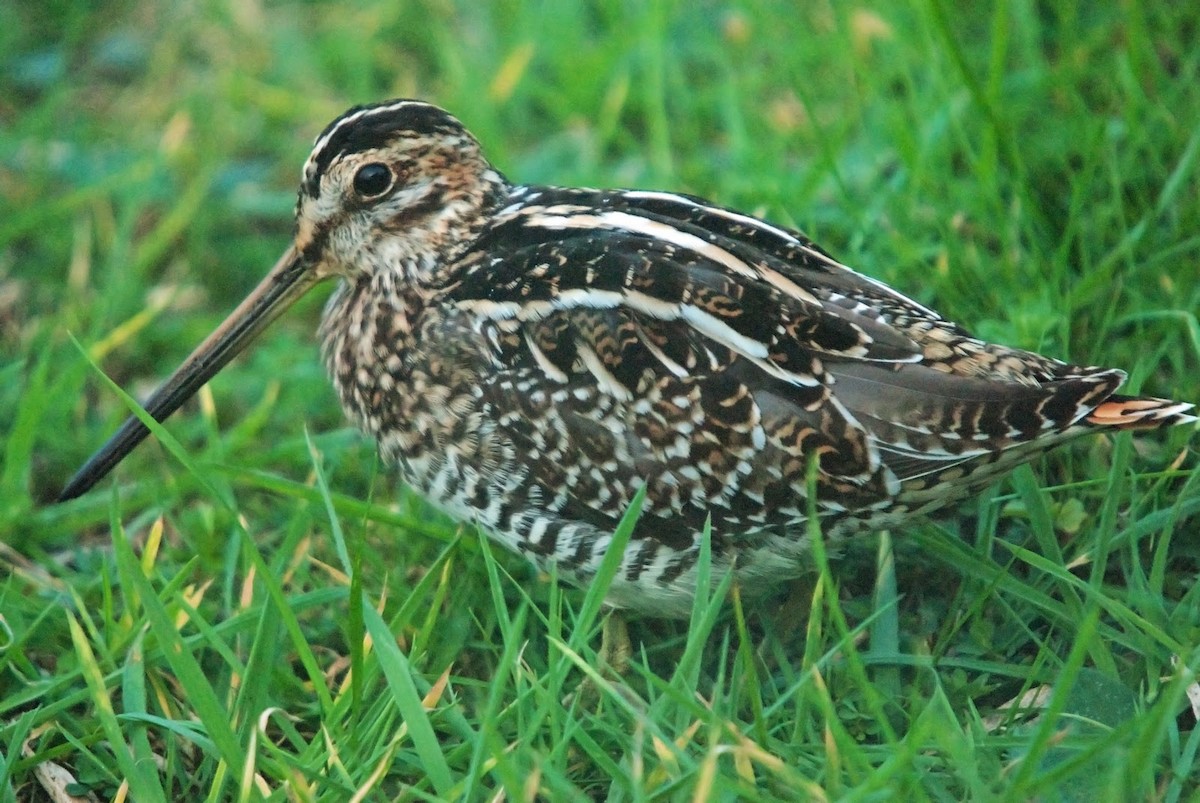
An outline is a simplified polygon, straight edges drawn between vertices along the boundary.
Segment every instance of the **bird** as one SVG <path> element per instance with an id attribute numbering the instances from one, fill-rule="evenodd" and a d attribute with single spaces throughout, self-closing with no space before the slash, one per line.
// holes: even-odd
<path id="1" fill-rule="evenodd" d="M 608 605 L 654 617 L 687 617 L 696 594 L 702 541 L 709 538 L 712 583 L 731 571 L 742 589 L 769 589 L 803 572 L 810 555 L 809 515 L 830 542 L 898 526 L 975 494 L 1013 467 L 1079 435 L 1133 429 L 1156 429 L 1195 422 L 1192 403 L 1116 393 L 1127 375 L 1118 369 L 1079 365 L 981 340 L 938 312 L 839 262 L 801 232 L 689 195 L 666 191 L 590 189 L 513 183 L 488 160 L 478 140 L 451 114 L 430 102 L 402 99 L 351 108 L 321 131 L 301 172 L 294 240 L 265 278 L 144 404 L 147 413 L 162 422 L 299 297 L 324 280 L 337 282 L 318 327 L 321 352 L 341 405 L 403 481 L 436 506 L 558 577 L 585 586 L 594 578 L 624 511 L 642 493 L 642 510 L 606 595 Z M 134 416 L 65 485 L 61 501 L 87 492 L 149 433 Z"/>

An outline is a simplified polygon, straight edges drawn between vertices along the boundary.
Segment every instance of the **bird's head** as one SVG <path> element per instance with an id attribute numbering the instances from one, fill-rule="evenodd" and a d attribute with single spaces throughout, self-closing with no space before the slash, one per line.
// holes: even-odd
<path id="1" fill-rule="evenodd" d="M 401 100 L 353 108 L 331 123 L 318 138 L 304 167 L 296 210 L 295 240 L 259 285 L 187 359 L 146 402 L 145 411 L 160 422 L 177 409 L 279 315 L 319 281 L 336 277 L 357 281 L 388 273 L 389 283 L 403 283 L 419 292 L 439 283 L 438 267 L 448 263 L 472 238 L 504 199 L 508 184 L 483 156 L 478 144 L 457 119 L 436 106 L 413 100 Z M 101 479 L 149 433 L 140 419 L 131 416 L 111 439 L 95 453 L 61 492 L 60 501 L 80 496 Z"/>
<path id="2" fill-rule="evenodd" d="M 458 120 L 440 108 L 420 101 L 402 100 L 351 109 L 329 125 L 317 139 L 305 165 L 297 203 L 296 253 L 318 277 L 341 276 L 353 279 L 380 271 L 402 271 L 404 281 L 421 286 L 435 279 L 437 265 L 447 263 L 484 223 L 489 213 L 503 199 L 507 185 L 502 175 L 486 161 L 476 140 Z"/>

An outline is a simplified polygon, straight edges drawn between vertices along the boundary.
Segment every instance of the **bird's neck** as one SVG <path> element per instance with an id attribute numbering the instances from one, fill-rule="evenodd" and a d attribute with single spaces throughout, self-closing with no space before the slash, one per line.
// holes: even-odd
<path id="1" fill-rule="evenodd" d="M 407 285 L 419 295 L 432 295 L 454 280 L 454 268 L 459 257 L 466 251 L 506 204 L 513 188 L 498 171 L 489 166 L 473 175 L 471 181 L 448 181 L 432 190 L 427 204 L 421 205 L 428 213 L 416 209 L 412 218 L 395 221 L 398 236 L 380 241 L 375 246 L 388 251 L 378 255 L 376 268 L 396 273 L 394 281 Z"/>
<path id="2" fill-rule="evenodd" d="M 376 435 L 381 422 L 370 419 L 378 405 L 375 396 L 404 377 L 406 357 L 414 345 L 414 324 L 427 302 L 426 298 L 404 282 L 398 273 L 384 272 L 368 276 L 343 279 L 327 303 L 322 319 L 319 334 L 324 361 L 344 409 L 360 428 Z"/>

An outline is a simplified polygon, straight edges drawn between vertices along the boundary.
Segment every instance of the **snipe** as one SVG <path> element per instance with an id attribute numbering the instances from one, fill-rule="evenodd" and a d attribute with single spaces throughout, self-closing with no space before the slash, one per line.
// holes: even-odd
<path id="1" fill-rule="evenodd" d="M 1069 438 L 1101 430 L 1163 427 L 1193 421 L 1190 403 L 1116 395 L 1123 371 L 1076 365 L 982 341 L 935 312 L 836 261 L 801 234 L 687 195 L 514 185 L 488 163 L 475 139 L 449 113 L 426 103 L 403 100 L 352 109 L 324 129 L 303 169 L 295 241 L 260 285 L 145 404 L 156 420 L 165 419 L 303 292 L 324 279 L 339 279 L 320 328 L 324 357 L 345 410 L 416 490 L 509 547 L 577 582 L 586 582 L 607 550 L 617 520 L 640 486 L 647 490 L 643 514 L 608 597 L 611 604 L 657 615 L 686 615 L 694 592 L 699 533 L 711 515 L 715 576 L 733 564 L 743 584 L 761 587 L 798 572 L 805 558 L 806 464 L 819 457 L 816 505 L 826 537 L 840 538 L 901 522 L 973 494 L 1002 472 Z M 146 436 L 147 429 L 132 417 L 66 486 L 63 500 L 86 492 Z"/>

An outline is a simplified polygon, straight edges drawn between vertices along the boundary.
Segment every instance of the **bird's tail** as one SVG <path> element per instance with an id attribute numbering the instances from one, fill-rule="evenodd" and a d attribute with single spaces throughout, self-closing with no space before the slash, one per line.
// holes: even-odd
<path id="1" fill-rule="evenodd" d="M 1095 408 L 1083 419 L 1086 423 L 1099 427 L 1108 427 L 1118 429 L 1156 429 L 1197 422 L 1197 416 L 1191 413 L 1195 404 L 1153 397 L 1136 397 L 1113 395 Z"/>

